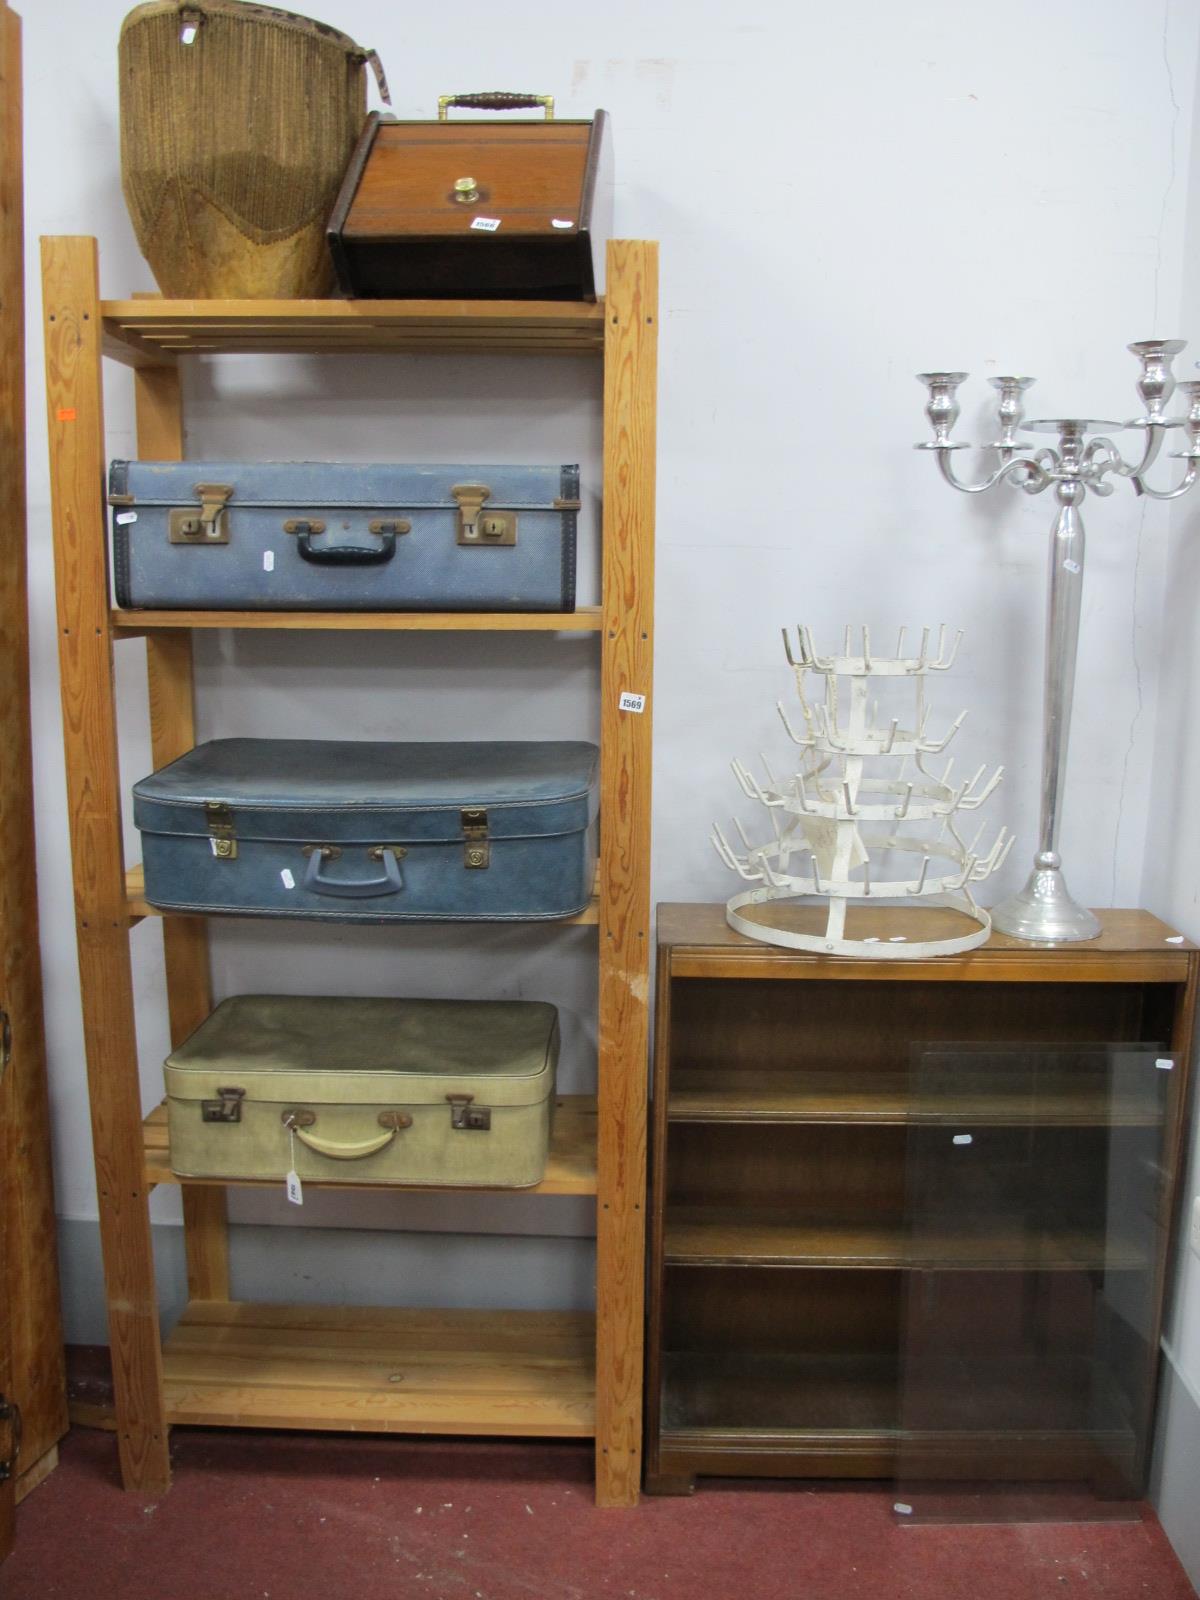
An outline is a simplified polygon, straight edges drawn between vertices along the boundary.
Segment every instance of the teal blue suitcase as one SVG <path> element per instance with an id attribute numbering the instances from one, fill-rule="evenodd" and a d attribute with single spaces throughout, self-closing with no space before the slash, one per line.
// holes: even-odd
<path id="1" fill-rule="evenodd" d="M 595 853 L 587 834 L 593 813 L 599 750 L 585 742 L 357 742 L 229 738 L 204 743 L 134 786 L 134 818 L 142 836 L 146 899 L 158 908 L 180 912 L 310 918 L 350 922 L 537 921 L 571 917 L 590 901 Z"/>
<path id="2" fill-rule="evenodd" d="M 447 611 L 573 611 L 575 607 L 576 536 L 580 489 L 578 466 L 426 466 L 297 462 L 158 462 L 117 460 L 109 468 L 115 598 L 120 607 L 160 609 Z"/>

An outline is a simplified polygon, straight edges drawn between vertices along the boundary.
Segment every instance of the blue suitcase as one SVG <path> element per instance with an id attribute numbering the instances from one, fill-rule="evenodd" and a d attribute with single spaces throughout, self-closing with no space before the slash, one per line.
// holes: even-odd
<path id="1" fill-rule="evenodd" d="M 109 467 L 115 597 L 120 607 L 261 610 L 484 611 L 574 611 L 578 466 L 413 466 L 343 463 L 117 462 Z"/>
<path id="2" fill-rule="evenodd" d="M 228 738 L 204 743 L 134 786 L 134 819 L 142 834 L 146 899 L 163 910 L 370 922 L 546 920 L 574 916 L 590 901 L 594 862 L 588 839 L 599 751 L 585 742 L 356 742 Z"/>

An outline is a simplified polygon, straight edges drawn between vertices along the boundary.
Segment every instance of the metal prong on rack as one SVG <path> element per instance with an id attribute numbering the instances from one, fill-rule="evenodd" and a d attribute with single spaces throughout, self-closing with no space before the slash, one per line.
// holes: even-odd
<path id="1" fill-rule="evenodd" d="M 805 748 L 813 748 L 814 741 L 811 736 L 803 735 L 798 735 L 791 725 L 782 701 L 777 701 L 776 704 L 778 713 L 789 737 L 795 745 Z"/>

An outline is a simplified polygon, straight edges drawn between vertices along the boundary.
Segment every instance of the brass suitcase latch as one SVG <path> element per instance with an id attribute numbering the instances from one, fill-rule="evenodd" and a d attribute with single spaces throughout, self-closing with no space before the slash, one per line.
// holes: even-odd
<path id="1" fill-rule="evenodd" d="M 242 1103 L 247 1092 L 241 1087 L 218 1087 L 216 1099 L 201 1100 L 202 1122 L 240 1123 Z"/>
<path id="2" fill-rule="evenodd" d="M 213 855 L 219 859 L 231 860 L 237 858 L 238 849 L 231 808 L 226 802 L 207 802 L 204 807 L 207 826 Z"/>
<path id="3" fill-rule="evenodd" d="M 486 808 L 472 807 L 461 810 L 461 824 L 464 836 L 464 867 L 470 869 L 487 869 L 490 864 L 490 844 L 488 838 L 488 814 Z"/>
<path id="4" fill-rule="evenodd" d="M 512 511 L 483 511 L 484 502 L 490 498 L 491 492 L 487 486 L 478 484 L 458 484 L 449 491 L 459 506 L 457 542 L 461 546 L 516 546 L 518 514 Z"/>
<path id="5" fill-rule="evenodd" d="M 491 1108 L 473 1105 L 474 1096 L 469 1094 L 450 1094 L 446 1096 L 451 1109 L 451 1125 L 453 1129 L 465 1131 L 489 1131 L 491 1126 Z"/>
<path id="6" fill-rule="evenodd" d="M 226 506 L 234 491 L 232 486 L 216 484 L 196 484 L 195 491 L 201 502 L 199 513 L 194 507 L 174 508 L 169 511 L 168 528 L 169 542 L 173 544 L 229 544 L 229 530 Z"/>

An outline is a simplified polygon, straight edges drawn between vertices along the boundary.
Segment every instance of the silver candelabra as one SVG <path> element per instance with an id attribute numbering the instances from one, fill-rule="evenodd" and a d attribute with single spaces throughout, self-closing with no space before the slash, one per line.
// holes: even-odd
<path id="1" fill-rule="evenodd" d="M 1088 489 L 1100 497 L 1112 494 L 1111 476 L 1131 479 L 1136 493 L 1160 500 L 1176 499 L 1191 489 L 1200 468 L 1200 380 L 1176 384 L 1170 363 L 1185 346 L 1183 340 L 1146 340 L 1128 346 L 1143 368 L 1136 384 L 1144 414 L 1126 423 L 1075 418 L 1043 419 L 1023 423 L 1023 396 L 1035 380 L 1026 376 L 998 376 L 988 380 L 998 393 L 998 438 L 984 448 L 997 451 L 999 465 L 978 483 L 964 483 L 955 476 L 951 452 L 971 447 L 950 438 L 960 410 L 955 394 L 968 373 L 934 372 L 917 375 L 930 394 L 925 410 L 935 436 L 915 448 L 936 453 L 941 476 L 954 488 L 968 494 L 980 494 L 1004 480 L 1033 495 L 1053 485 L 1059 508 L 1051 529 L 1046 644 L 1042 786 L 1038 848 L 1031 874 L 1023 889 L 992 910 L 993 927 L 1020 938 L 1047 942 L 1088 940 L 1099 935 L 1099 921 L 1071 897 L 1066 885 L 1057 848 L 1075 670 L 1084 558 L 1084 530 L 1079 508 Z M 1160 452 L 1167 429 L 1184 428 L 1188 447 L 1171 453 L 1187 465 L 1181 482 L 1173 488 L 1153 489 L 1144 479 Z M 1146 437 L 1140 459 L 1134 465 L 1126 462 L 1108 432 L 1140 428 Z M 1187 416 L 1167 417 L 1164 409 L 1178 387 L 1188 398 Z M 1017 438 L 1021 429 L 1059 436 L 1056 450 Z"/>

